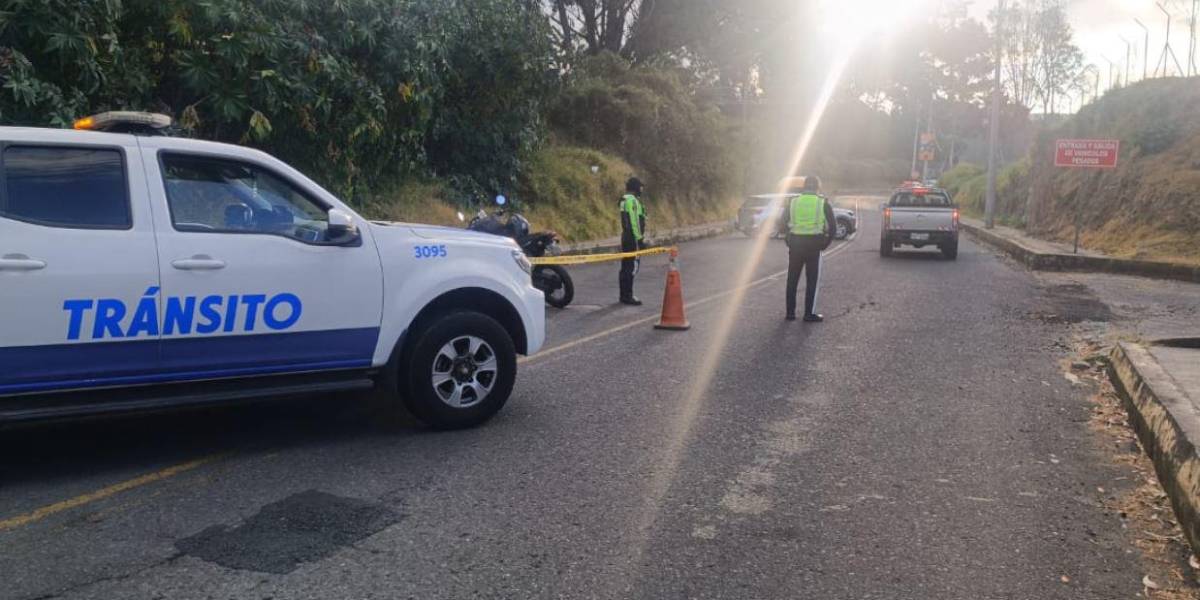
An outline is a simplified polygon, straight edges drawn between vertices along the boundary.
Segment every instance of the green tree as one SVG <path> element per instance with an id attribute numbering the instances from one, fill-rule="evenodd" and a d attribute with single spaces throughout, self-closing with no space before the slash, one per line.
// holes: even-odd
<path id="1" fill-rule="evenodd" d="M 568 79 L 565 89 L 548 116 L 556 134 L 569 144 L 609 151 L 623 157 L 639 169 L 652 188 L 651 194 L 660 198 L 665 196 L 697 204 L 721 202 L 735 192 L 740 170 L 737 136 L 718 108 L 685 87 L 679 71 L 648 66 L 634 66 L 617 55 L 606 53 L 582 61 Z"/>
<path id="2" fill-rule="evenodd" d="M 1036 30 L 1040 43 L 1040 52 L 1038 56 L 1038 70 L 1037 87 L 1044 114 L 1054 114 L 1058 97 L 1068 94 L 1083 68 L 1082 52 L 1073 41 L 1073 30 L 1066 16 L 1062 0 L 1054 0 L 1045 4 L 1036 16 Z"/>
<path id="3" fill-rule="evenodd" d="M 1063 0 L 1013 0 L 1000 15 L 993 12 L 991 17 L 994 28 L 998 20 L 1002 28 L 1004 77 L 1009 96 L 1023 106 L 1031 108 L 1039 101 L 1045 114 L 1054 113 L 1057 99 L 1071 91 L 1082 71 L 1082 53 L 1072 39 L 1074 34 L 1066 15 Z"/>
<path id="4" fill-rule="evenodd" d="M 554 52 L 537 4 L 521 0 L 229 0 L 8 0 L 0 14 L 0 120 L 6 124 L 64 125 L 80 115 L 111 109 L 157 110 L 173 114 L 179 123 L 198 137 L 255 145 L 280 156 L 347 195 L 363 193 L 380 182 L 418 171 L 450 176 L 465 190 L 494 189 L 514 179 L 521 153 L 537 143 L 541 135 L 541 107 L 555 91 Z"/>

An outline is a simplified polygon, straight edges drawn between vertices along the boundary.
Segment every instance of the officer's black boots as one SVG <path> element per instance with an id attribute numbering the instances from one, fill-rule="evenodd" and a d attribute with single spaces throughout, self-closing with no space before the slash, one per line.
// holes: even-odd
<path id="1" fill-rule="evenodd" d="M 621 268 L 619 275 L 619 291 L 620 289 L 619 301 L 623 304 L 634 306 L 639 306 L 643 303 L 633 295 L 634 280 L 636 269 L 636 261 L 633 259 L 627 259 L 622 261 Z M 636 244 L 631 247 L 636 251 Z M 622 250 L 625 251 L 633 251 L 631 250 Z"/>
<path id="2" fill-rule="evenodd" d="M 803 317 L 803 322 L 823 322 L 823 316 L 819 314 L 808 314 Z M 797 320 L 796 314 L 787 314 L 785 318 L 788 321 L 793 321 Z"/>

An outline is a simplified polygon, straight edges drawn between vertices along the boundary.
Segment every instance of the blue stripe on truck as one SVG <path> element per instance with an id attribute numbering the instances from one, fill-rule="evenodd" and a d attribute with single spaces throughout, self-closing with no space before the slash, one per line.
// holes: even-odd
<path id="1" fill-rule="evenodd" d="M 261 375 L 367 367 L 371 366 L 379 334 L 378 327 L 323 331 L 232 336 L 173 338 L 169 339 L 14 347 L 0 347 L 0 394 L 7 394 L 98 387 L 173 382 L 213 378 Z"/>

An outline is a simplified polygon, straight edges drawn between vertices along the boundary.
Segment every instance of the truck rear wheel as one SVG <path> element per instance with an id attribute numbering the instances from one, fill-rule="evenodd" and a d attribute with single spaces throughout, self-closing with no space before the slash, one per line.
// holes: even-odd
<path id="1" fill-rule="evenodd" d="M 890 239 L 886 237 L 882 237 L 880 244 L 880 255 L 883 257 L 888 257 L 892 256 L 894 246 Z"/>
<path id="2" fill-rule="evenodd" d="M 949 260 L 956 260 L 958 253 L 958 241 L 952 242 L 941 246 L 940 248 L 945 258 Z"/>
<path id="3" fill-rule="evenodd" d="M 494 416 L 507 402 L 515 384 L 517 365 L 515 344 L 507 332 L 497 321 L 481 313 L 466 311 L 457 311 L 438 316 L 421 331 L 415 332 L 412 343 L 400 364 L 399 387 L 405 406 L 419 420 L 436 429 L 460 429 L 480 425 Z"/>

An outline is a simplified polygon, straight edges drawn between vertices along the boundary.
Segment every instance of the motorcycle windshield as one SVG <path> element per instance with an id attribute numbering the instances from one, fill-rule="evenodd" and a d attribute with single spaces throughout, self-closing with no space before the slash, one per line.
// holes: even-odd
<path id="1" fill-rule="evenodd" d="M 530 224 L 527 219 L 520 215 L 513 215 L 510 220 L 509 226 L 513 234 L 517 239 L 521 239 L 527 237 L 530 231 Z"/>

